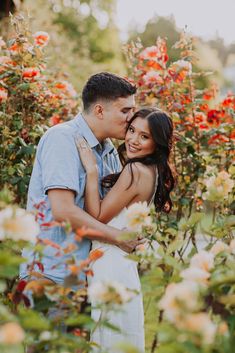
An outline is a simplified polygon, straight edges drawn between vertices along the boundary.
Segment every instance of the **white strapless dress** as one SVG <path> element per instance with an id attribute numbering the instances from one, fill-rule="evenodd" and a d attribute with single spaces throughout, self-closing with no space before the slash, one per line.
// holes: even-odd
<path id="1" fill-rule="evenodd" d="M 138 294 L 130 301 L 122 306 L 120 311 L 111 311 L 108 315 L 108 319 L 111 324 L 118 327 L 122 332 L 117 332 L 106 327 L 98 327 L 91 335 L 91 340 L 99 344 L 104 352 L 112 347 L 117 343 L 125 341 L 135 346 L 141 353 L 145 351 L 144 328 L 144 315 L 143 304 L 140 281 L 137 268 L 137 262 L 127 259 L 127 253 L 116 246 L 95 241 L 92 241 L 92 249 L 96 249 L 98 248 L 104 251 L 104 255 L 93 263 L 92 269 L 94 273 L 94 277 L 89 277 L 88 286 L 97 281 L 106 281 L 104 282 L 113 281 L 121 283 L 127 288 L 138 291 Z M 125 214 L 126 209 L 123 209 L 120 213 L 107 224 L 118 229 L 123 229 L 126 227 Z M 91 317 L 97 322 L 100 318 L 101 310 L 95 308 L 96 303 L 91 302 Z M 94 349 L 94 352 L 99 351 L 99 349 Z M 116 351 L 112 348 L 112 352 Z"/>

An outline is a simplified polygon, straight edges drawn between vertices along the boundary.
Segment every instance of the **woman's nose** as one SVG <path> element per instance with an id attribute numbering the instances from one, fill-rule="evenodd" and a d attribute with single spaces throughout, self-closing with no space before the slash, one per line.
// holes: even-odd
<path id="1" fill-rule="evenodd" d="M 133 144 L 138 145 L 139 143 L 139 139 L 137 134 L 135 135 L 133 135 L 131 141 Z"/>

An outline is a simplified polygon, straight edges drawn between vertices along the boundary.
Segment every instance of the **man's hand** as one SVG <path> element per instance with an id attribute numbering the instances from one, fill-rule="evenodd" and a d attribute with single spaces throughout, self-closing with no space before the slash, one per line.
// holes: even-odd
<path id="1" fill-rule="evenodd" d="M 118 244 L 118 247 L 122 249 L 124 251 L 128 253 L 132 253 L 138 245 L 142 244 L 146 242 L 146 239 L 137 239 L 133 240 L 123 241 Z"/>

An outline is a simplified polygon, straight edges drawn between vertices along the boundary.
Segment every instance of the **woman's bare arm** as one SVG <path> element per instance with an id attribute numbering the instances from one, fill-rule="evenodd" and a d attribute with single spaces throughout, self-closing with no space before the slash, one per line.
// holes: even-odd
<path id="1" fill-rule="evenodd" d="M 87 178 L 85 192 L 85 208 L 88 213 L 98 220 L 104 223 L 108 223 L 112 218 L 119 214 L 121 210 L 128 206 L 134 199 L 138 198 L 138 194 L 145 194 L 147 198 L 151 195 L 151 184 L 152 186 L 151 178 L 152 174 L 148 168 L 140 163 L 132 163 L 132 173 L 130 165 L 126 165 L 120 176 L 115 184 L 102 201 L 100 198 L 98 187 L 98 170 L 95 157 L 91 149 L 84 139 L 77 144 L 81 159 L 82 162 L 87 174 Z"/>

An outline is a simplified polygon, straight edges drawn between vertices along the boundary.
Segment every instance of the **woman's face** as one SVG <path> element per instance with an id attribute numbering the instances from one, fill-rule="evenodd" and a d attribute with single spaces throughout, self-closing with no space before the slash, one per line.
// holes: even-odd
<path id="1" fill-rule="evenodd" d="M 153 153 L 155 149 L 155 143 L 152 136 L 150 131 L 148 122 L 147 120 L 140 117 L 137 117 L 137 118 L 133 120 L 128 129 L 125 138 L 125 143 L 127 156 L 129 159 L 143 157 L 145 156 Z"/>

